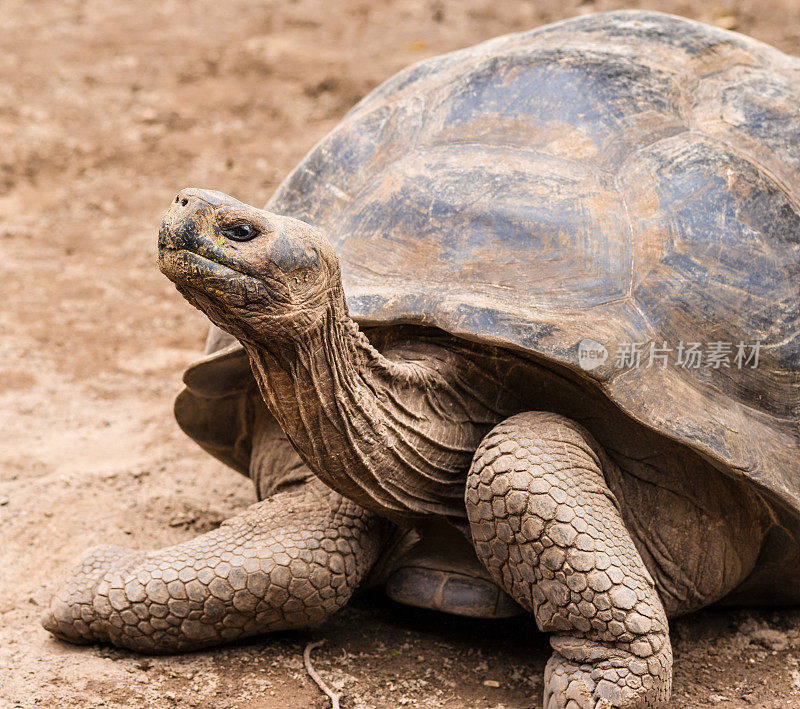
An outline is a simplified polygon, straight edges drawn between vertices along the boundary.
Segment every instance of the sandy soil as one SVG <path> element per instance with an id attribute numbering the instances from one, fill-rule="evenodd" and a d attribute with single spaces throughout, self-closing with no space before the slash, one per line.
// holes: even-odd
<path id="1" fill-rule="evenodd" d="M 219 188 L 254 204 L 263 203 L 285 173 L 369 89 L 408 63 L 487 38 L 595 9 L 642 7 L 668 10 L 741 30 L 800 54 L 800 4 L 792 0 L 621 2 L 562 0 L 361 0 L 227 1 L 0 0 L 0 394 L 0 707 L 322 707 L 328 704 L 302 670 L 302 649 L 310 640 L 327 640 L 314 656 L 321 673 L 344 693 L 343 707 L 537 707 L 548 646 L 531 621 L 479 623 L 398 607 L 378 593 L 369 593 L 323 627 L 180 657 L 147 658 L 108 648 L 70 646 L 51 639 L 37 621 L 59 571 L 85 548 L 101 543 L 162 547 L 209 529 L 254 498 L 249 482 L 207 457 L 178 431 L 170 412 L 182 369 L 200 350 L 206 329 L 203 317 L 182 301 L 154 266 L 156 225 L 176 190 L 186 184 Z M 675 622 L 675 707 L 800 706 L 800 611 L 709 611 Z"/>

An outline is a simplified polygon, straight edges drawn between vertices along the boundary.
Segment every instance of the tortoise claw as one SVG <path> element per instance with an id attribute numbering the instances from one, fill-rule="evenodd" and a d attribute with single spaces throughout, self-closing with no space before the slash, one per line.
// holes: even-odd
<path id="1" fill-rule="evenodd" d="M 58 638 L 77 644 L 87 644 L 100 641 L 108 640 L 107 621 L 96 607 L 99 587 L 103 584 L 110 570 L 123 568 L 137 564 L 144 558 L 144 554 L 121 546 L 99 546 L 90 550 L 82 561 L 72 569 L 67 578 L 54 596 L 48 609 L 41 619 L 42 626 Z"/>

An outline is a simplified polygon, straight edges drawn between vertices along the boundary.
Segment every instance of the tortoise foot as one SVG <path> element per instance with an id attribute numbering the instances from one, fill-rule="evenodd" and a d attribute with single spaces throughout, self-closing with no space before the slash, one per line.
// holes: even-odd
<path id="1" fill-rule="evenodd" d="M 98 597 L 98 588 L 102 585 L 107 586 L 107 578 L 110 573 L 124 573 L 126 569 L 134 567 L 144 559 L 144 554 L 124 547 L 116 546 L 100 546 L 89 550 L 86 557 L 69 573 L 67 581 L 58 589 L 41 621 L 44 628 L 57 637 L 76 644 L 86 644 L 109 640 L 107 621 L 100 608 L 94 607 Z"/>
<path id="2" fill-rule="evenodd" d="M 608 708 L 641 709 L 662 706 L 669 700 L 671 689 L 671 650 L 668 640 L 659 652 L 646 658 L 641 658 L 629 652 L 589 642 L 584 638 L 553 638 L 553 644 L 561 646 L 562 651 L 568 653 L 569 658 L 557 650 L 551 657 L 545 669 L 543 709 L 604 709 Z"/>

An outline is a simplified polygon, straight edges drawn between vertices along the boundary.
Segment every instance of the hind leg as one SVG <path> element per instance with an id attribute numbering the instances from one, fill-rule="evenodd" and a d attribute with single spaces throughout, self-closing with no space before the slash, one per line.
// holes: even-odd
<path id="1" fill-rule="evenodd" d="M 599 707 L 652 707 L 668 700 L 671 687 L 672 659 L 666 615 L 652 580 L 625 526 L 603 475 L 605 456 L 582 426 L 555 414 L 531 412 L 508 418 L 487 435 L 475 455 L 467 481 L 466 504 L 476 551 L 494 579 L 521 605 L 533 614 L 541 631 L 550 632 L 554 652 L 545 670 L 544 708 L 595 709 Z"/>

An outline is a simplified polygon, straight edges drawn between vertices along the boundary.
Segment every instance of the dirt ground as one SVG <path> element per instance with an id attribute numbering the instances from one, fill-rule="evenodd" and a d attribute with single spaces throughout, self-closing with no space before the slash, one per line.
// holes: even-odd
<path id="1" fill-rule="evenodd" d="M 800 53 L 800 4 L 794 0 L 615 2 L 583 0 L 228 0 L 170 0 L 122 2 L 111 0 L 0 0 L 0 431 L 0 707 L 323 707 L 329 705 L 302 669 L 302 650 L 312 640 L 327 641 L 314 655 L 318 670 L 343 693 L 342 707 L 539 707 L 548 646 L 531 621 L 476 622 L 398 607 L 373 591 L 318 629 L 255 639 L 245 644 L 185 656 L 149 658 L 102 647 L 76 647 L 54 641 L 37 622 L 60 570 L 86 548 L 103 542 L 151 548 L 176 543 L 211 527 L 254 499 L 249 482 L 204 454 L 178 430 L 170 411 L 183 368 L 201 349 L 206 327 L 203 317 L 184 302 L 155 267 L 155 235 L 160 216 L 179 187 L 191 185 L 219 188 L 253 204 L 263 203 L 284 175 L 360 96 L 400 68 L 424 57 L 583 12 L 624 7 L 658 8 L 738 29 L 790 52 Z M 676 707 L 800 707 L 800 611 L 706 611 L 673 623 Z"/>

